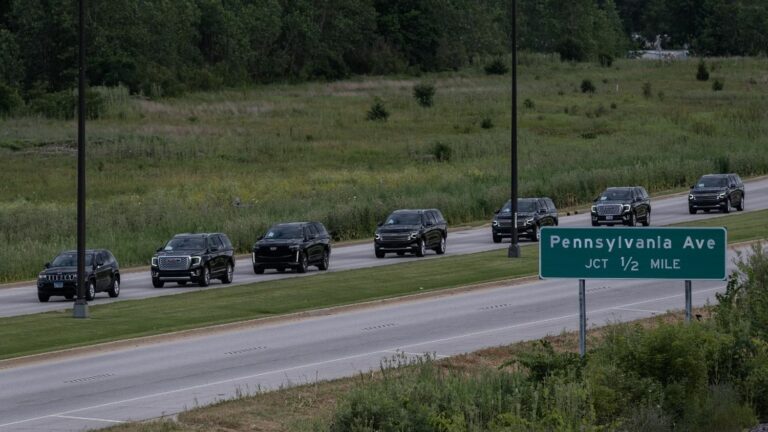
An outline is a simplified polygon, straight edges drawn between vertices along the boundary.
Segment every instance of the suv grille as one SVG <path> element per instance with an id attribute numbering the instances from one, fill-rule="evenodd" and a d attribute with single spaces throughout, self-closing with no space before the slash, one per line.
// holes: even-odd
<path id="1" fill-rule="evenodd" d="M 190 256 L 161 256 L 158 260 L 158 265 L 160 270 L 186 270 L 189 268 L 190 260 Z"/>
<path id="2" fill-rule="evenodd" d="M 621 215 L 623 206 L 620 204 L 605 204 L 603 205 L 597 205 L 597 211 L 598 215 Z"/>
<path id="3" fill-rule="evenodd" d="M 57 275 L 55 274 L 51 274 L 47 276 L 47 280 L 54 281 L 71 281 L 76 280 L 77 276 L 76 274 L 61 274 Z"/>
<path id="4" fill-rule="evenodd" d="M 408 241 L 410 236 L 410 233 L 382 233 L 384 234 L 380 234 L 382 242 L 383 241 Z"/>

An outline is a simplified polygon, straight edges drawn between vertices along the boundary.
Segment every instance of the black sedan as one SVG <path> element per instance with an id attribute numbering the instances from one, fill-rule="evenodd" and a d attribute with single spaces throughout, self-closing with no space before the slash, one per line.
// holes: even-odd
<path id="1" fill-rule="evenodd" d="M 69 300 L 73 299 L 76 295 L 77 283 L 77 251 L 66 251 L 61 253 L 50 262 L 45 264 L 45 269 L 39 273 L 37 283 L 38 298 L 40 302 L 48 302 L 51 296 L 62 296 Z M 118 297 L 120 290 L 120 275 L 118 262 L 110 251 L 102 249 L 85 250 L 85 278 L 86 282 L 85 295 L 86 300 L 90 301 L 94 299 L 97 292 L 107 292 L 110 297 Z"/>

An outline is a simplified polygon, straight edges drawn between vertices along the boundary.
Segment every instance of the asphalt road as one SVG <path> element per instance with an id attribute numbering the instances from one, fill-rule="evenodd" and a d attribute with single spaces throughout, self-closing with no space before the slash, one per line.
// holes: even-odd
<path id="1" fill-rule="evenodd" d="M 60 297 L 52 297 L 50 303 L 38 303 L 35 284 L 13 288 L 0 289 L 0 317 L 21 315 L 72 308 L 72 302 Z M 382 266 L 420 259 L 412 256 L 398 257 L 390 254 L 383 260 L 374 257 L 372 241 L 368 243 L 337 247 L 332 250 L 330 271 L 335 271 Z M 117 301 L 183 293 L 204 289 L 191 285 L 180 287 L 170 284 L 161 290 L 152 287 L 148 269 L 146 272 L 123 273 L 120 296 L 116 299 L 109 298 L 106 293 L 99 293 L 91 304 L 102 304 Z M 696 216 L 688 214 L 686 194 L 660 199 L 652 199 L 652 225 L 656 226 L 723 216 L 721 213 L 714 212 L 707 214 L 699 212 Z M 451 232 L 449 227 L 447 256 L 473 253 L 509 247 L 507 242 L 492 244 L 489 226 L 475 229 Z M 265 275 L 254 275 L 250 259 L 241 259 L 236 262 L 234 285 L 294 277 L 309 277 L 321 273 L 313 266 L 305 276 L 289 272 L 281 274 L 269 269 Z M 745 183 L 746 211 L 760 210 L 768 208 L 768 178 Z M 560 216 L 560 226 L 590 226 L 589 214 Z M 207 289 L 219 289 L 227 287 L 218 281 L 213 281 Z M 431 250 L 426 257 L 430 259 L 438 258 Z M 524 240 L 520 244 L 531 245 L 530 241 Z"/>
<path id="2" fill-rule="evenodd" d="M 0 369 L 0 431 L 71 431 L 109 426 L 124 421 L 169 416 L 189 408 L 261 390 L 345 376 L 373 368 L 394 357 L 407 358 L 429 352 L 442 357 L 578 329 L 578 283 L 574 280 L 546 280 L 533 283 L 442 295 L 368 307 L 330 315 L 297 319 L 201 336 L 190 336 L 167 342 L 125 347 L 106 352 L 74 355 Z M 587 281 L 587 305 L 589 326 L 641 318 L 684 307 L 683 281 Z M 336 269 L 400 262 L 408 259 L 376 260 L 368 244 L 337 249 L 333 260 Z M 715 215 L 688 215 L 683 196 L 654 201 L 654 225 L 707 218 Z M 487 228 L 450 234 L 453 255 L 507 246 L 492 244 Z M 725 282 L 693 282 L 693 304 L 698 306 L 715 301 L 714 293 L 724 290 Z M 768 180 L 748 184 L 748 211 L 768 207 Z M 561 225 L 572 226 L 587 225 L 586 215 L 563 218 Z M 133 285 L 123 291 L 133 295 Z M 144 275 L 137 275 L 137 286 Z"/>

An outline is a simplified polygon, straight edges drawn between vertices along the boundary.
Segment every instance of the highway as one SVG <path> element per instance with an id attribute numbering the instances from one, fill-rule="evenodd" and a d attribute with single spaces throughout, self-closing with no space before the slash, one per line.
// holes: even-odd
<path id="1" fill-rule="evenodd" d="M 314 267 L 310 267 L 310 271 L 303 275 L 290 272 L 280 274 L 270 269 L 263 275 L 255 275 L 249 258 L 237 260 L 233 285 L 224 285 L 216 280 L 207 288 L 201 288 L 191 284 L 181 288 L 172 283 L 161 289 L 152 288 L 149 271 L 126 273 L 122 275 L 121 293 L 117 299 L 110 299 L 106 293 L 98 293 L 96 299 L 90 304 L 102 304 L 118 301 L 184 293 L 204 289 L 220 289 L 228 286 L 295 277 L 309 277 L 321 273 Z M 52 297 L 50 303 L 38 303 L 35 284 L 20 287 L 0 289 L 0 317 L 29 314 L 49 311 L 70 309 L 73 302 L 62 297 Z M 363 244 L 335 247 L 332 251 L 330 271 L 336 271 L 381 266 L 422 259 L 411 256 L 400 257 L 389 255 L 383 259 L 378 259 L 374 256 L 372 241 Z M 687 211 L 687 195 L 677 195 L 660 199 L 652 199 L 652 226 L 667 225 L 690 220 L 699 220 L 724 216 L 718 212 L 691 214 Z M 451 232 L 449 228 L 447 256 L 473 253 L 497 249 L 508 248 L 508 240 L 498 245 L 491 242 L 490 227 L 480 228 Z M 745 183 L 746 212 L 768 208 L 768 177 Z M 590 226 L 589 213 L 569 216 L 560 215 L 560 226 Z M 430 259 L 440 258 L 430 250 L 425 258 Z M 522 239 L 521 244 L 525 246 L 536 244 Z M 148 260 L 153 252 L 148 251 Z"/>
<path id="2" fill-rule="evenodd" d="M 74 353 L 18 366 L 0 367 L 0 431 L 71 431 L 103 427 L 126 421 L 169 416 L 182 410 L 263 389 L 352 375 L 359 371 L 379 367 L 381 361 L 396 355 L 412 356 L 430 352 L 442 357 L 578 329 L 578 283 L 574 280 L 546 280 L 459 293 L 455 292 L 361 307 L 337 313 L 262 324 L 208 335 L 187 336 L 166 342 L 144 343 L 92 353 Z M 587 281 L 587 313 L 590 326 L 647 317 L 684 306 L 683 281 L 592 281 Z M 400 262 L 410 258 L 374 259 L 370 244 L 336 248 L 332 265 L 337 270 Z M 715 214 L 688 215 L 684 195 L 653 201 L 653 225 L 719 216 Z M 449 253 L 454 254 L 508 247 L 491 243 L 489 228 L 450 233 Z M 747 184 L 747 211 L 768 208 L 768 179 Z M 724 289 L 725 281 L 701 282 L 693 282 L 693 302 L 696 306 L 715 301 L 714 293 Z M 133 286 L 127 280 L 121 297 L 142 291 L 149 278 L 137 274 Z M 562 226 L 588 226 L 587 215 L 562 217 Z M 237 282 L 262 278 L 246 271 L 251 267 L 240 264 Z M 145 296 L 188 289 L 149 290 Z M 33 303 L 31 288 L 27 287 L 25 303 Z"/>

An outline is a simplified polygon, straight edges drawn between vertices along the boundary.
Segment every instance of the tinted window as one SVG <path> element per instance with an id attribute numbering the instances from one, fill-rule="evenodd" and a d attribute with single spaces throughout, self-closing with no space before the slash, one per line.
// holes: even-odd
<path id="1" fill-rule="evenodd" d="M 316 223 L 314 224 L 317 231 L 320 235 L 325 237 L 326 236 L 328 235 L 326 230 L 324 226 L 323 225 L 319 223 Z"/>
<path id="2" fill-rule="evenodd" d="M 611 200 L 630 200 L 632 197 L 632 189 L 609 189 L 604 192 L 600 197 L 600 201 Z"/>
<path id="3" fill-rule="evenodd" d="M 232 249 L 232 245 L 229 239 L 226 235 L 222 234 L 219 237 L 223 244 L 226 249 Z"/>
<path id="4" fill-rule="evenodd" d="M 535 212 L 537 205 L 537 200 L 531 199 L 518 199 L 518 212 Z"/>
<path id="5" fill-rule="evenodd" d="M 445 220 L 442 214 L 439 210 L 435 210 L 436 218 L 438 223 L 444 223 L 445 221 Z"/>
<path id="6" fill-rule="evenodd" d="M 313 224 L 309 224 L 308 226 L 307 224 L 307 229 L 310 236 L 315 235 L 315 237 L 318 233 L 315 226 Z"/>
<path id="7" fill-rule="evenodd" d="M 547 203 L 547 206 L 550 211 L 556 211 L 556 208 L 553 202 L 550 198 L 545 198 L 545 202 Z"/>
<path id="8" fill-rule="evenodd" d="M 726 177 L 722 177 L 718 176 L 717 177 L 711 176 L 706 176 L 699 179 L 697 183 L 697 187 L 701 188 L 716 187 L 726 187 L 728 182 Z"/>
<path id="9" fill-rule="evenodd" d="M 437 219 L 434 211 L 428 211 L 427 214 L 428 221 L 433 224 L 437 224 Z"/>
<path id="10" fill-rule="evenodd" d="M 287 225 L 285 226 L 277 226 L 270 228 L 263 238 L 267 239 L 302 239 L 304 234 L 301 226 L 295 225 Z"/>
<path id="11" fill-rule="evenodd" d="M 422 225 L 422 214 L 413 212 L 415 213 L 394 213 L 389 216 L 383 225 Z"/>
<path id="12" fill-rule="evenodd" d="M 177 237 L 170 240 L 165 246 L 164 250 L 168 251 L 179 250 L 200 250 L 206 248 L 206 239 L 202 237 Z"/>
<path id="13" fill-rule="evenodd" d="M 57 256 L 51 263 L 51 267 L 72 267 L 77 266 L 77 253 L 74 252 L 70 253 L 63 253 Z M 85 267 L 92 266 L 92 262 L 93 254 L 85 254 Z"/>
<path id="14" fill-rule="evenodd" d="M 223 249 L 223 244 L 221 241 L 219 236 L 217 235 L 218 236 L 213 236 L 209 237 L 209 247 L 214 248 Z"/>

